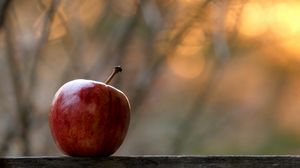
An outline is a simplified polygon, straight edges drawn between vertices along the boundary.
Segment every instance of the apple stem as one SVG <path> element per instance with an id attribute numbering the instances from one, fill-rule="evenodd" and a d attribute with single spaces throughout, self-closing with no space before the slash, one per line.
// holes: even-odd
<path id="1" fill-rule="evenodd" d="M 115 66 L 113 72 L 111 74 L 105 82 L 105 84 L 109 84 L 110 83 L 112 79 L 115 75 L 116 74 L 122 71 L 122 70 L 121 66 Z"/>

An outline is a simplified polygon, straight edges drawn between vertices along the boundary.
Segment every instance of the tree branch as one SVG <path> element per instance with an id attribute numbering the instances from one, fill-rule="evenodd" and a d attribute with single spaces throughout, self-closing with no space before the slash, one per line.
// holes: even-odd
<path id="1" fill-rule="evenodd" d="M 29 124 L 30 126 L 29 117 L 32 111 L 31 92 L 34 88 L 36 73 L 36 69 L 40 53 L 43 47 L 47 40 L 49 29 L 50 24 L 53 18 L 54 13 L 55 9 L 58 4 L 58 0 L 53 0 L 48 11 L 47 11 L 42 30 L 41 36 L 37 44 L 37 47 L 33 55 L 33 62 L 29 70 L 29 76 L 24 81 L 24 74 L 22 73 L 20 65 L 21 63 L 18 57 L 18 49 L 16 45 L 17 43 L 15 38 L 15 34 L 14 29 L 12 23 L 12 18 L 6 21 L 4 25 L 5 27 L 6 36 L 5 36 L 7 47 L 7 53 L 6 57 L 8 62 L 10 72 L 12 77 L 12 81 L 14 89 L 14 93 L 16 101 L 16 108 L 20 125 L 19 124 L 20 133 L 20 137 L 22 141 L 22 147 L 23 155 L 30 155 Z"/>

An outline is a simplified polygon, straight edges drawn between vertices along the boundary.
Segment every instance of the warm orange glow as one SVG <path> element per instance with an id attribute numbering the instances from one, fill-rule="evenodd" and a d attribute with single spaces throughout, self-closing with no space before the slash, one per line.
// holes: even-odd
<path id="1" fill-rule="evenodd" d="M 267 4 L 260 4 L 259 1 L 255 2 L 252 1 L 246 4 L 242 13 L 241 24 L 240 22 L 239 32 L 243 35 L 249 37 L 258 37 L 262 35 L 261 38 L 267 38 L 268 34 L 261 35 L 268 31 L 273 33 L 268 36 L 273 36 L 279 41 L 273 41 L 284 49 L 296 56 L 300 54 L 300 50 L 299 46 L 300 42 L 300 3 L 295 1 L 285 2 L 275 2 Z"/>
<path id="2" fill-rule="evenodd" d="M 298 21 L 300 17 L 300 8 L 299 3 L 276 3 L 267 5 L 263 5 L 255 2 L 250 2 L 246 4 L 243 11 L 240 28 L 240 32 L 245 35 L 255 36 L 260 34 L 267 30 L 268 28 L 278 35 L 281 36 L 287 36 L 294 35 L 300 32 L 300 22 Z"/>
<path id="3" fill-rule="evenodd" d="M 261 34 L 267 30 L 266 17 L 266 12 L 259 3 L 250 3 L 246 4 L 242 13 L 241 20 L 240 31 L 242 35 L 253 37 Z"/>
<path id="4" fill-rule="evenodd" d="M 66 28 L 69 17 L 64 8 L 65 8 L 64 4 L 62 3 L 57 7 L 57 11 L 54 16 L 53 21 L 51 21 L 50 29 L 49 34 L 49 40 L 53 40 L 59 38 L 63 36 L 67 33 L 67 28 Z M 46 13 L 46 11 L 43 12 L 35 22 L 33 26 L 34 26 L 37 31 L 36 34 L 37 37 L 41 36 L 42 31 L 45 17 Z M 44 8 L 48 8 L 50 4 L 50 1 L 44 1 Z"/>
<path id="5" fill-rule="evenodd" d="M 271 14 L 269 19 L 271 22 L 271 27 L 274 32 L 283 37 L 287 37 L 293 36 L 299 33 L 300 31 L 300 21 L 299 23 L 300 15 L 300 8 L 299 3 L 279 3 L 270 8 L 270 14 Z"/>
<path id="6" fill-rule="evenodd" d="M 73 4 L 75 6 L 68 6 L 68 3 L 62 3 L 58 7 L 57 12 L 54 16 L 50 29 L 49 40 L 53 40 L 61 37 L 65 35 L 68 31 L 67 29 L 73 25 L 69 25 L 72 21 L 70 22 L 71 19 L 76 20 L 75 22 L 76 26 L 81 25 L 84 27 L 90 27 L 94 26 L 95 23 L 97 23 L 97 18 L 100 17 L 104 6 L 102 1 L 94 0 L 90 0 L 92 1 L 87 1 L 77 2 Z M 38 29 L 41 29 L 43 22 L 45 12 L 39 18 L 36 22 L 34 26 Z M 79 11 L 76 13 L 74 13 L 74 9 L 75 10 Z M 38 32 L 38 37 L 40 34 L 40 32 Z"/>
<path id="7" fill-rule="evenodd" d="M 67 33 L 67 27 L 66 29 L 67 24 L 66 26 L 67 17 L 62 8 L 60 8 L 57 10 L 61 13 L 54 15 L 54 18 L 52 23 L 50 29 L 49 39 L 52 40 L 59 38 L 63 36 Z"/>
<path id="8" fill-rule="evenodd" d="M 272 24 L 269 26 L 271 26 L 271 30 L 279 37 L 280 42 L 280 46 L 282 47 L 292 54 L 292 56 L 296 56 L 298 60 L 300 57 L 300 50 L 299 46 L 300 42 L 300 21 L 299 23 L 300 17 L 300 8 L 299 3 L 280 3 L 276 5 L 270 10 L 272 14 L 275 14 L 270 19 Z"/>
<path id="9" fill-rule="evenodd" d="M 90 26 L 94 26 L 94 25 L 97 21 L 97 17 L 98 19 L 100 15 L 101 17 L 101 11 L 102 13 L 103 9 L 105 6 L 104 4 L 105 2 L 97 0 L 91 0 L 87 1 L 83 1 L 81 5 L 80 6 L 79 15 L 80 19 L 85 25 Z"/>
<path id="10" fill-rule="evenodd" d="M 189 5 L 194 4 L 198 4 L 203 2 L 203 0 L 181 0 L 179 1 L 183 4 Z"/>
<path id="11" fill-rule="evenodd" d="M 184 54 L 180 54 L 176 55 L 168 57 L 167 62 L 169 66 L 170 69 L 176 74 L 181 77 L 186 78 L 190 78 L 188 79 L 194 78 L 201 74 L 202 70 L 203 70 L 204 62 L 203 56 L 202 56 L 198 54 L 190 54 L 192 55 Z M 196 47 L 183 47 L 180 52 L 193 52 L 199 49 Z"/>
<path id="12" fill-rule="evenodd" d="M 187 33 L 185 35 L 180 44 L 176 49 L 174 53 L 168 57 L 167 62 L 170 69 L 176 74 L 181 77 L 186 78 L 194 78 L 201 74 L 202 71 L 204 66 L 204 59 L 202 53 L 203 46 L 205 38 L 203 32 L 201 28 L 197 26 L 195 26 Z"/>

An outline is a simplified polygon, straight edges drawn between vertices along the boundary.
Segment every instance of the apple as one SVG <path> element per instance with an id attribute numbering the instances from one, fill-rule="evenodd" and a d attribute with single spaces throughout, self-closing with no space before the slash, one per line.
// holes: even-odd
<path id="1" fill-rule="evenodd" d="M 108 156 L 113 154 L 119 147 L 122 143 L 127 133 L 130 119 L 130 105 L 128 99 L 124 93 L 109 84 L 115 74 L 122 71 L 121 67 L 117 66 L 105 83 L 96 81 L 81 79 L 73 80 L 64 84 L 55 94 L 49 113 L 49 126 L 54 140 L 58 147 L 66 154 L 72 156 Z"/>

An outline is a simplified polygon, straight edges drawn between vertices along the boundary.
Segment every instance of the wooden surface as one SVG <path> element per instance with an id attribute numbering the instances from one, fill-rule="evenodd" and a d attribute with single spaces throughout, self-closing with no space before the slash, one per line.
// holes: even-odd
<path id="1" fill-rule="evenodd" d="M 34 167 L 47 168 L 60 168 L 64 167 L 81 168 L 146 168 L 291 168 L 295 168 L 300 167 L 300 156 L 127 156 L 114 156 L 110 157 L 89 158 L 67 157 L 21 157 L 11 158 L 13 157 L 0 158 L 0 168 L 30 168 Z"/>

